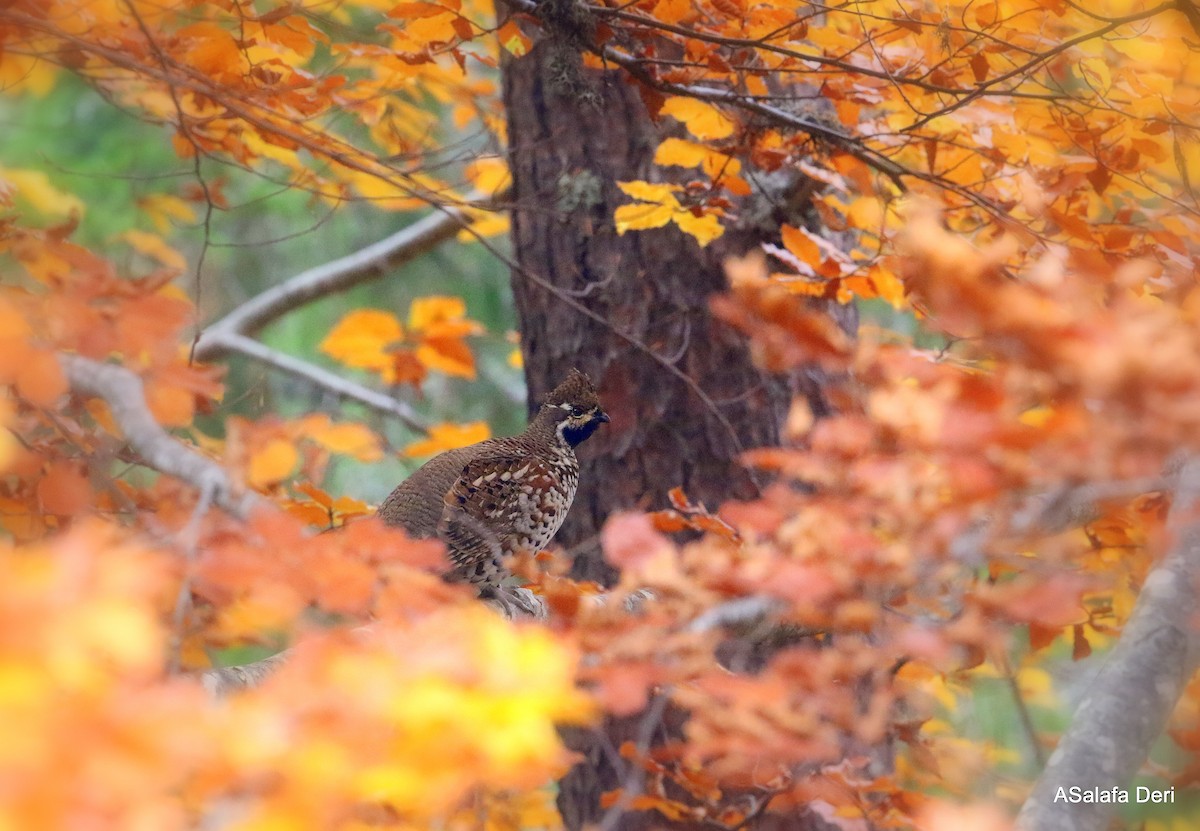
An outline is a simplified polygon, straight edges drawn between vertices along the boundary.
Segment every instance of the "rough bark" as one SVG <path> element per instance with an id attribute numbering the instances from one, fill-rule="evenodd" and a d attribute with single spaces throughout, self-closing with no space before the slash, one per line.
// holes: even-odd
<path id="1" fill-rule="evenodd" d="M 601 558 L 596 536 L 608 515 L 623 509 L 664 506 L 668 489 L 681 485 L 690 498 L 714 507 L 726 499 L 754 497 L 757 487 L 752 475 L 737 464 L 741 451 L 775 443 L 792 387 L 753 366 L 745 339 L 710 314 L 709 298 L 725 286 L 721 260 L 760 241 L 749 233 L 732 233 L 704 249 L 672 227 L 618 236 L 612 220 L 614 208 L 626 201 L 616 181 L 661 179 L 651 160 L 664 134 L 648 114 L 636 87 L 618 72 L 583 72 L 572 60 L 570 44 L 550 38 L 504 66 L 504 89 L 512 173 L 514 268 L 512 284 L 520 319 L 530 407 L 574 366 L 591 375 L 612 421 L 582 449 L 580 489 L 556 542 L 574 553 L 574 577 L 609 582 L 614 574 Z M 570 733 L 565 738 L 585 758 L 562 780 L 558 805 L 569 830 L 596 823 L 608 831 L 673 826 L 658 814 L 602 812 L 600 794 L 627 784 L 631 773 L 611 749 L 647 731 L 645 715 L 609 721 L 599 733 Z M 649 722 L 656 742 L 683 723 L 672 710 Z M 823 827 L 814 817 L 790 816 L 784 824 L 799 831 Z M 823 409 L 818 383 L 807 389 L 818 413 Z"/>
<path id="2" fill-rule="evenodd" d="M 1113 788 L 1126 789 L 1143 764 L 1200 662 L 1200 641 L 1196 633 L 1195 616 L 1200 603 L 1200 461 L 1192 460 L 1182 467 L 1169 523 L 1177 538 L 1174 547 L 1146 579 L 1133 612 L 1116 646 L 1109 654 L 1019 814 L 1017 828 L 1023 831 L 1083 831 L 1108 827 L 1118 808 L 1114 802 L 1071 802 L 1064 798 L 1072 787 L 1111 792 Z"/>
<path id="3" fill-rule="evenodd" d="M 755 493 L 751 478 L 734 461 L 742 450 L 774 443 L 786 396 L 778 383 L 752 366 L 743 338 L 711 317 L 707 299 L 724 286 L 719 256 L 729 247 L 715 244 L 706 251 L 672 227 L 617 236 L 612 219 L 614 207 L 626 201 L 615 182 L 651 178 L 651 160 L 660 136 L 635 89 L 614 73 L 582 75 L 588 90 L 560 89 L 554 79 L 563 58 L 554 43 L 541 42 L 525 57 L 506 66 L 504 87 L 513 175 L 513 240 L 519 269 L 511 277 L 520 319 L 531 406 L 573 366 L 590 373 L 613 420 L 585 449 L 580 492 L 557 541 L 578 551 L 576 577 L 606 580 L 612 577 L 592 543 L 604 519 L 621 508 L 658 506 L 670 488 L 681 485 L 690 497 L 713 505 L 731 496 L 748 497 Z M 595 315 L 589 317 L 564 298 L 572 298 Z"/>

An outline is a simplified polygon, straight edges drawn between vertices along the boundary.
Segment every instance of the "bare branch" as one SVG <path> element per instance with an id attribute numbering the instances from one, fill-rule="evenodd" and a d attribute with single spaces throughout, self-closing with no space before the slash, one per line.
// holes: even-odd
<path id="1" fill-rule="evenodd" d="M 80 355 L 59 355 L 60 364 L 74 392 L 101 398 L 108 404 L 129 445 L 147 466 L 195 486 L 203 494 L 211 494 L 213 503 L 235 516 L 244 519 L 256 508 L 270 503 L 253 491 L 237 491 L 226 472 L 221 466 L 181 443 L 162 428 L 150 412 L 146 402 L 142 380 L 134 373 L 120 366 L 98 362 Z"/>
<path id="2" fill-rule="evenodd" d="M 193 356 L 195 360 L 210 361 L 232 351 L 230 335 L 251 335 L 279 317 L 311 301 L 383 276 L 389 271 L 430 251 L 454 236 L 470 222 L 463 210 L 452 208 L 444 208 L 378 242 L 348 255 L 304 271 L 242 304 L 201 333 L 194 347 Z M 479 207 L 487 207 L 491 202 L 480 202 Z"/>
<path id="3" fill-rule="evenodd" d="M 1197 582 L 1200 577 L 1200 460 L 1194 459 L 1184 463 L 1168 523 L 1175 534 L 1175 546 L 1146 580 L 1125 630 L 1094 681 L 1017 818 L 1021 831 L 1082 831 L 1107 827 L 1116 809 L 1112 802 L 1072 802 L 1057 798 L 1060 788 L 1125 788 L 1144 762 L 1198 663 L 1200 641 L 1194 632 L 1193 617 L 1197 609 Z"/>
<path id="4" fill-rule="evenodd" d="M 778 599 L 760 595 L 753 595 L 727 601 L 711 608 L 692 620 L 687 627 L 687 631 L 699 633 L 734 625 L 757 624 L 770 614 L 786 608 L 786 604 Z"/>
<path id="5" fill-rule="evenodd" d="M 261 660 L 244 665 L 211 669 L 199 675 L 202 685 L 211 696 L 219 698 L 235 690 L 254 687 L 259 685 L 280 666 L 285 663 L 290 655 L 290 649 Z"/>
<path id="6" fill-rule="evenodd" d="M 212 335 L 206 333 L 205 342 L 225 353 L 236 353 L 252 358 L 272 368 L 300 379 L 343 400 L 358 402 L 386 415 L 396 417 L 414 432 L 427 433 L 428 429 L 424 422 L 408 404 L 384 393 L 346 379 L 341 376 L 310 363 L 278 351 L 246 336 L 234 333 L 223 333 Z"/>

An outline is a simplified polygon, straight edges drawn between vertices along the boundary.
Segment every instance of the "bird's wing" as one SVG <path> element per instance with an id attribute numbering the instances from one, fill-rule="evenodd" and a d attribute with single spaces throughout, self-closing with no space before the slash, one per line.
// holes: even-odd
<path id="1" fill-rule="evenodd" d="M 528 506 L 540 491 L 554 486 L 554 473 L 546 462 L 536 457 L 485 456 L 471 461 L 464 466 L 461 474 L 445 495 L 444 508 L 439 534 L 445 541 L 458 571 L 472 581 L 487 581 L 489 570 L 503 572 L 500 560 L 522 514 L 531 512 Z"/>

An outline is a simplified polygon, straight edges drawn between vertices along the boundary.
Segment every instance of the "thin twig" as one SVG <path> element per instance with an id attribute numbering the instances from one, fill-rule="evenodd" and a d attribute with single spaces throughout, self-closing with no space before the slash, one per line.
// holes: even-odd
<path id="1" fill-rule="evenodd" d="M 670 702 L 671 692 L 670 687 L 663 687 L 655 696 L 640 721 L 636 743 L 636 753 L 634 758 L 629 760 L 626 775 L 621 786 L 619 799 L 606 811 L 599 824 L 600 831 L 614 831 L 635 799 L 643 793 L 644 789 L 645 772 L 640 762 L 648 752 L 652 743 L 654 733 L 662 723 L 666 708 Z"/>
<path id="2" fill-rule="evenodd" d="M 1022 728 L 1031 747 L 1035 759 L 1040 769 L 1046 765 L 1045 751 L 1039 739 L 1026 701 L 1014 672 L 1006 656 L 1000 653 L 997 657 L 997 662 L 1012 696 Z"/>

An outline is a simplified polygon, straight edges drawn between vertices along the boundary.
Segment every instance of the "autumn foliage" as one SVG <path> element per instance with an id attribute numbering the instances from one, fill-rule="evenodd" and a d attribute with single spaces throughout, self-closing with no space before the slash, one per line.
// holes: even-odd
<path id="1" fill-rule="evenodd" d="M 95 98 L 154 122 L 190 175 L 139 202 L 140 225 L 91 247 L 76 240 L 89 206 L 44 170 L 0 166 L 0 721 L 0 828 L 558 828 L 552 784 L 573 761 L 557 730 L 637 717 L 648 738 L 610 749 L 629 774 L 602 802 L 612 817 L 641 810 L 678 824 L 731 831 L 807 809 L 838 828 L 1007 828 L 1066 718 L 1071 667 L 1118 640 L 1145 580 L 1196 523 L 1179 494 L 1179 474 L 1200 444 L 1200 201 L 1200 9 L 1180 3 L 995 2 L 804 4 L 732 0 L 346 2 L 15 0 L 0 7 L 0 89 L 13 98 L 44 95 L 73 73 Z M 193 360 L 203 259 L 176 237 L 226 207 L 225 178 L 257 172 L 327 208 L 365 200 L 383 212 L 437 205 L 462 220 L 450 233 L 502 256 L 505 133 L 496 72 L 541 44 L 571 52 L 564 71 L 580 93 L 602 70 L 635 87 L 664 132 L 647 178 L 622 182 L 612 228 L 625 237 L 672 225 L 701 247 L 741 234 L 766 178 L 792 175 L 810 208 L 771 239 L 725 260 L 730 292 L 712 299 L 715 314 L 747 335 L 755 361 L 784 377 L 818 365 L 831 379 L 832 416 L 819 418 L 797 397 L 778 445 L 746 453 L 763 489 L 757 500 L 703 506 L 672 490 L 670 510 L 612 516 L 601 541 L 621 580 L 608 592 L 568 580 L 562 554 L 545 553 L 520 569 L 549 612 L 546 621 L 508 621 L 442 578 L 443 549 L 382 527 L 356 494 L 327 491 L 331 459 L 418 458 L 488 437 L 484 422 L 427 424 L 394 449 L 373 422 L 337 415 L 232 414 L 221 363 Z M 415 400 L 432 378 L 476 379 L 482 326 L 449 289 L 399 310 L 352 307 L 312 339 L 330 367 Z M 1191 684 L 1148 771 L 1157 786 L 1193 787 L 1200 767 L 1200 688 Z M 205 670 L 291 649 L 261 683 L 214 698 Z M 869 322 L 855 339 L 813 309 L 812 297 L 887 311 L 906 328 Z M 1004 736 L 975 731 L 972 697 L 996 680 L 1019 726 Z M 109 365 L 141 385 L 136 397 L 106 388 L 88 368 Z M 466 163 L 442 164 L 440 153 L 460 135 L 484 135 Z M 1142 815 L 1146 827 L 1168 828 L 1175 814 Z"/>

